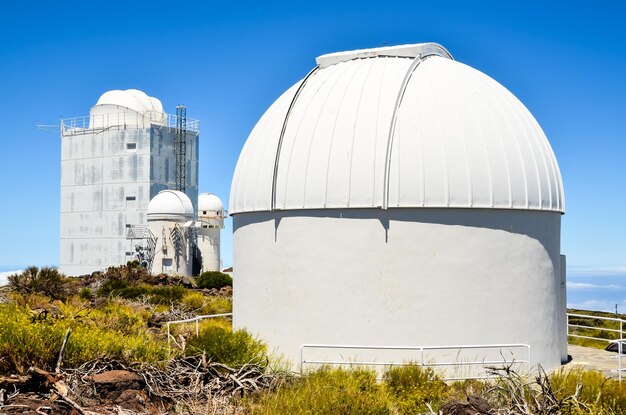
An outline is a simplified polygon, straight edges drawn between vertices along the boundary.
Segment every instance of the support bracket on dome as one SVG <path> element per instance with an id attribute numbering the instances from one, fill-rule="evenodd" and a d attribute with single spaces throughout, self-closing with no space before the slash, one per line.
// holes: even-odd
<path id="1" fill-rule="evenodd" d="M 398 112 L 409 82 L 417 67 L 428 58 L 434 56 L 441 56 L 453 59 L 447 50 L 441 46 L 436 44 L 424 44 L 430 47 L 423 52 L 417 55 L 408 69 L 401 84 L 393 111 L 387 140 L 387 144 L 385 160 L 383 187 L 383 196 L 382 209 L 387 209 L 389 206 L 389 181 L 393 143 L 396 128 Z"/>

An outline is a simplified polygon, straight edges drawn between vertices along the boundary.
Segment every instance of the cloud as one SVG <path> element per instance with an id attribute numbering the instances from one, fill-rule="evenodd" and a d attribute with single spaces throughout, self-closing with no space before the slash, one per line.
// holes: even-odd
<path id="1" fill-rule="evenodd" d="M 617 267 L 595 268 L 574 267 L 567 269 L 567 276 L 584 277 L 611 276 L 622 277 L 626 277 L 626 267 Z"/>
<path id="2" fill-rule="evenodd" d="M 568 282 L 567 287 L 568 290 L 577 291 L 583 291 L 603 289 L 620 290 L 625 290 L 626 287 L 614 284 L 609 284 L 605 285 L 588 283 Z"/>
<path id="3" fill-rule="evenodd" d="M 24 270 L 14 270 L 16 271 L 12 271 L 0 272 L 0 286 L 2 286 L 7 285 L 8 281 L 8 277 L 11 275 L 22 272 Z"/>

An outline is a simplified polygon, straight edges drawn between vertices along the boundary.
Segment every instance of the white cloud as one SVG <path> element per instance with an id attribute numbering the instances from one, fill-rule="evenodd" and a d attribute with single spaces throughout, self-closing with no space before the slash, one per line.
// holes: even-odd
<path id="1" fill-rule="evenodd" d="M 601 289 L 622 290 L 626 289 L 626 287 L 614 284 L 603 285 L 599 284 L 586 283 L 572 282 L 567 282 L 567 289 L 574 291 L 584 291 Z"/>
<path id="2" fill-rule="evenodd" d="M 14 271 L 0 272 L 0 286 L 2 286 L 7 285 L 8 281 L 8 277 L 11 275 L 22 272 L 24 270 L 16 270 Z"/>
<path id="3" fill-rule="evenodd" d="M 567 268 L 567 276 L 584 277 L 609 276 L 626 277 L 626 267 L 617 267 L 597 268 L 593 268 L 576 267 L 572 268 Z"/>

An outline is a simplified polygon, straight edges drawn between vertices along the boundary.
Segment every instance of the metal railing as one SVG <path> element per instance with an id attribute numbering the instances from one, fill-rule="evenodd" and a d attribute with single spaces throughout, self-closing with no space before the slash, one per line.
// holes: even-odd
<path id="1" fill-rule="evenodd" d="M 624 330 L 626 320 L 618 318 L 590 315 L 575 313 L 567 313 L 567 333 L 568 337 L 574 337 L 610 343 L 617 343 L 618 347 L 618 353 L 617 357 L 618 363 L 618 380 L 622 380 L 622 351 L 623 343 L 626 342 Z M 593 320 L 597 320 L 607 322 L 614 322 L 616 328 L 603 327 L 570 323 L 570 318 Z M 616 333 L 615 335 L 618 339 L 613 339 L 580 334 L 571 331 L 570 329 L 577 330 L 581 329 L 586 330 L 594 330 L 599 332 Z"/>
<path id="2" fill-rule="evenodd" d="M 199 335 L 199 321 L 201 320 L 214 318 L 227 317 L 232 317 L 232 313 L 224 313 L 220 314 L 216 314 L 197 316 L 192 318 L 180 320 L 170 321 L 166 323 L 167 330 L 168 350 L 170 349 L 171 340 L 177 341 L 171 334 L 170 326 L 173 324 L 179 324 L 190 323 L 195 322 L 195 327 L 196 337 L 200 336 Z"/>
<path id="3" fill-rule="evenodd" d="M 453 367 L 457 368 L 480 365 L 482 369 L 486 366 L 525 364 L 528 373 L 531 369 L 531 347 L 527 344 L 500 344 L 466 345 L 422 346 L 381 346 L 314 344 L 303 344 L 300 348 L 300 372 L 302 373 L 305 365 L 318 365 L 381 366 L 385 367 L 415 365 L 417 364 L 422 367 Z M 419 357 L 418 361 L 390 362 L 347 360 L 311 360 L 305 359 L 305 349 L 352 350 L 397 351 L 411 351 L 418 352 Z M 440 362 L 426 361 L 425 352 L 432 351 L 460 351 L 471 349 L 490 349 L 498 352 L 503 359 L 497 360 L 452 361 Z M 513 359 L 507 360 L 502 352 L 503 349 L 513 349 L 521 348 L 526 350 L 525 355 L 526 359 Z M 494 376 L 463 376 L 461 377 L 444 377 L 445 380 L 488 379 Z"/>
<path id="4" fill-rule="evenodd" d="M 149 111 L 143 114 L 130 111 L 121 111 L 117 113 L 99 114 L 60 119 L 60 130 L 62 135 L 76 135 L 96 132 L 100 132 L 111 129 L 116 130 L 144 128 L 148 128 L 152 125 L 168 128 L 176 129 L 176 115 L 160 113 Z M 198 132 L 200 125 L 199 120 L 187 118 L 186 131 Z"/>

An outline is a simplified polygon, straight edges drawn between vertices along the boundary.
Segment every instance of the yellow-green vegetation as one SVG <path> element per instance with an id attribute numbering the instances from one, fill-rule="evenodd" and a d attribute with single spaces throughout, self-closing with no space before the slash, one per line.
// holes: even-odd
<path id="1" fill-rule="evenodd" d="M 551 385 L 557 396 L 561 399 L 578 394 L 578 399 L 583 405 L 578 404 L 572 400 L 567 400 L 561 413 L 576 415 L 582 414 L 597 415 L 617 415 L 626 414 L 626 385 L 614 379 L 607 379 L 601 372 L 578 369 L 556 371 L 550 378 Z"/>
<path id="2" fill-rule="evenodd" d="M 406 415 L 430 412 L 429 406 L 436 411 L 448 395 L 448 386 L 430 369 L 425 369 L 416 365 L 408 365 L 389 369 L 385 374 L 382 382 L 377 382 L 374 370 L 360 369 L 351 370 L 342 368 L 333 369 L 324 367 L 290 383 L 286 383 L 276 391 L 263 394 L 257 402 L 250 404 L 251 413 L 260 415 L 273 414 L 311 415 L 316 414 L 383 414 Z"/>
<path id="3" fill-rule="evenodd" d="M 548 376 L 541 372 L 534 376 L 523 376 L 503 370 L 500 380 L 484 381 L 472 380 L 445 384 L 433 371 L 414 365 L 409 365 L 388 370 L 380 383 L 376 381 L 374 371 L 359 369 L 354 370 L 323 368 L 285 383 L 275 391 L 265 391 L 259 398 L 247 401 L 247 408 L 253 415 L 374 414 L 405 415 L 436 412 L 453 402 L 470 408 L 468 401 L 481 401 L 494 409 L 488 413 L 583 415 L 622 415 L 626 413 L 626 386 L 613 379 L 608 379 L 599 372 L 576 369 L 562 370 Z M 476 413 L 470 409 L 461 413 Z"/>
<path id="4" fill-rule="evenodd" d="M 568 313 L 589 315 L 591 318 L 573 317 L 569 317 L 569 323 L 575 325 L 596 327 L 596 329 L 569 327 L 570 333 L 591 337 L 610 340 L 615 340 L 620 338 L 620 323 L 616 321 L 608 321 L 593 317 L 617 318 L 626 320 L 626 315 L 604 312 L 568 309 Z M 568 341 L 570 344 L 603 349 L 607 347 L 609 343 L 608 341 L 596 340 L 569 336 Z M 616 332 L 614 331 L 602 330 L 603 329 L 619 330 Z M 621 329 L 626 330 L 626 325 Z"/>
<path id="5" fill-rule="evenodd" d="M 425 369 L 416 365 L 407 365 L 409 366 L 394 367 L 390 369 L 385 373 L 384 378 L 385 383 L 394 400 L 394 405 L 400 414 L 412 414 L 420 412 L 427 412 L 428 408 L 426 404 L 437 407 L 441 400 L 446 396 L 447 390 L 447 386 L 435 373 L 430 367 Z"/>
<path id="6" fill-rule="evenodd" d="M 267 351 L 266 347 L 260 340 L 256 339 L 244 330 L 239 330 L 233 331 L 230 323 L 223 320 L 205 320 L 200 323 L 199 337 L 191 336 L 185 353 L 194 355 L 200 353 L 206 353 L 207 358 L 232 366 L 240 366 L 246 364 L 258 364 L 264 366 L 267 364 Z"/>
<path id="7" fill-rule="evenodd" d="M 48 370 L 54 369 L 66 331 L 72 330 L 64 352 L 63 363 L 64 367 L 75 367 L 93 359 L 115 360 L 128 364 L 139 362 L 158 364 L 181 355 L 205 352 L 210 359 L 234 366 L 250 362 L 266 361 L 265 346 L 244 331 L 232 331 L 228 321 L 203 321 L 200 325 L 200 336 L 196 338 L 195 325 L 172 326 L 175 335 L 184 336 L 169 347 L 163 322 L 198 315 L 227 313 L 232 311 L 232 303 L 229 297 L 205 294 L 182 286 L 183 279 L 179 277 L 152 276 L 133 262 L 125 266 L 110 268 L 103 273 L 96 273 L 83 279 L 69 278 L 59 273 L 55 269 L 30 267 L 24 272 L 10 278 L 9 291 L 4 294 L 7 303 L 0 305 L 0 373 L 23 373 L 32 365 Z M 176 345 L 187 345 L 184 350 Z"/>
<path id="8" fill-rule="evenodd" d="M 347 415 L 384 415 L 391 414 L 390 399 L 384 385 L 377 383 L 374 371 L 357 369 L 353 370 L 323 368 L 291 383 L 284 385 L 274 392 L 264 393 L 256 403 L 250 405 L 250 412 L 255 415 L 334 415 L 338 414 Z"/>
<path id="9" fill-rule="evenodd" d="M 228 313 L 232 312 L 232 302 L 229 298 L 216 296 L 207 296 L 199 292 L 193 291 L 188 291 L 181 299 L 181 303 L 184 310 L 189 312 L 193 312 L 201 315 L 218 314 Z"/>
<path id="10" fill-rule="evenodd" d="M 33 365 L 49 370 L 53 369 L 67 329 L 71 328 L 72 332 L 65 350 L 64 364 L 71 367 L 97 358 L 118 360 L 124 362 L 157 362 L 167 358 L 167 349 L 165 343 L 154 338 L 146 331 L 145 325 L 139 316 L 123 306 L 112 304 L 103 310 L 80 310 L 69 304 L 57 303 L 58 307 L 49 305 L 47 309 L 33 311 L 24 299 L 22 306 L 16 302 L 0 305 L 0 372 L 5 373 L 22 373 L 29 367 Z"/>

